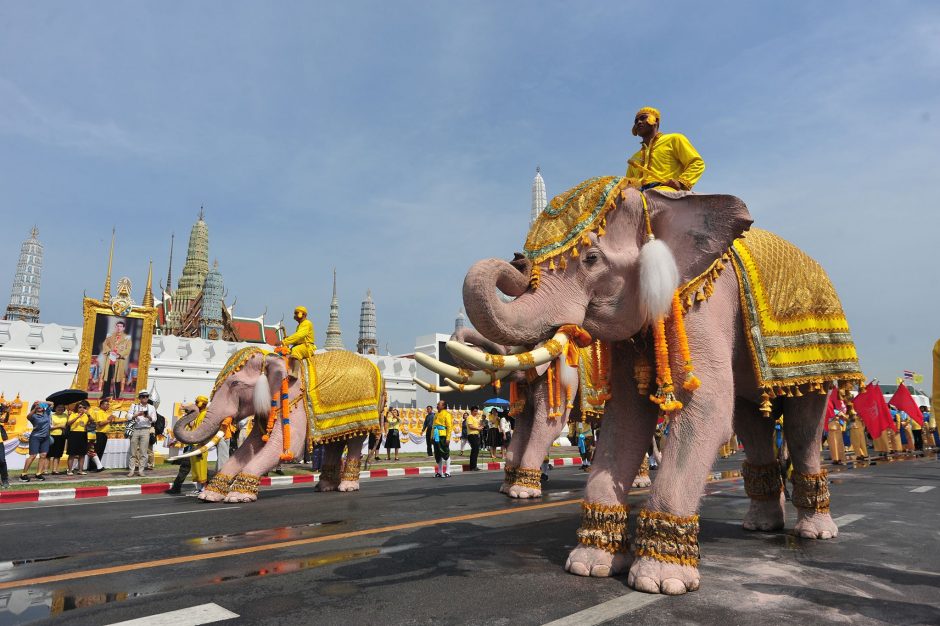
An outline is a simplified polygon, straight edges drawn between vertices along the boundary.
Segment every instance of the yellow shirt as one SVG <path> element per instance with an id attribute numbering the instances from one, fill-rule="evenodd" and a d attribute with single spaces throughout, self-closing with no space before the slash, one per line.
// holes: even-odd
<path id="1" fill-rule="evenodd" d="M 701 177 L 705 169 L 704 161 L 686 137 L 680 133 L 658 134 L 647 147 L 646 143 L 629 159 L 652 171 L 652 176 L 631 165 L 628 165 L 626 176 L 637 180 L 640 186 L 653 182 L 666 182 L 671 179 L 676 179 L 685 185 L 686 189 L 691 189 Z"/>
<path id="2" fill-rule="evenodd" d="M 467 417 L 467 431 L 468 435 L 479 435 L 482 427 L 482 415 L 477 415 L 475 416 L 472 414 Z"/>
<path id="3" fill-rule="evenodd" d="M 77 413 L 73 413 L 69 416 L 68 420 L 70 424 L 69 429 L 73 432 L 85 432 L 90 418 L 87 412 L 81 416 Z"/>
<path id="4" fill-rule="evenodd" d="M 388 430 L 398 430 L 401 422 L 401 418 L 391 415 L 387 418 L 386 422 Z"/>
<path id="5" fill-rule="evenodd" d="M 453 419 L 451 414 L 445 409 L 436 413 L 434 421 L 434 429 L 437 430 L 437 426 L 444 426 L 446 429 L 446 440 L 449 441 L 452 435 L 453 427 Z"/>
<path id="6" fill-rule="evenodd" d="M 316 349 L 315 342 L 314 327 L 312 323 L 309 319 L 304 319 L 299 323 L 295 333 L 285 338 L 282 342 L 285 346 L 297 346 L 301 345 L 312 346 L 313 351 Z"/>
<path id="7" fill-rule="evenodd" d="M 99 433 L 109 433 L 111 430 L 110 417 L 111 419 L 111 413 L 98 407 L 94 407 L 89 410 L 90 414 L 95 423 L 96 428 L 94 429 Z"/>
<path id="8" fill-rule="evenodd" d="M 51 421 L 50 434 L 54 436 L 59 435 L 59 436 L 63 435 L 63 430 L 69 419 L 69 415 L 64 413 L 63 414 L 53 413 L 51 416 Z"/>

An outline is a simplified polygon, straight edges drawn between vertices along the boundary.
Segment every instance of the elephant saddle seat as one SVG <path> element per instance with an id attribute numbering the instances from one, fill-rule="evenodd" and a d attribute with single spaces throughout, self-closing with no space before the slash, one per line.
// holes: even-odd
<path id="1" fill-rule="evenodd" d="M 303 403 L 314 443 L 318 444 L 380 431 L 380 409 L 383 393 L 381 376 L 374 362 L 352 352 L 338 350 L 318 353 L 302 361 L 301 378 L 303 393 Z"/>

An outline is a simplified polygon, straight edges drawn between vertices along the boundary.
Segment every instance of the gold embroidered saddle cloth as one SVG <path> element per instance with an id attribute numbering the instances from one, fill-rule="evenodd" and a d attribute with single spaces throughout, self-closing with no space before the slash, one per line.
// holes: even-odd
<path id="1" fill-rule="evenodd" d="M 797 386 L 807 384 L 809 390 L 823 392 L 826 383 L 836 380 L 843 382 L 864 382 L 856 351 L 840 301 L 826 273 L 819 264 L 792 244 L 765 230 L 753 228 L 742 238 L 735 241 L 730 251 L 738 281 L 747 341 L 761 388 L 772 395 L 799 393 Z"/>
<path id="2" fill-rule="evenodd" d="M 330 351 L 316 354 L 305 361 L 308 367 L 302 368 L 304 407 L 309 422 L 314 443 L 322 443 L 380 431 L 379 411 L 383 392 L 382 378 L 375 364 L 367 359 L 349 351 Z"/>

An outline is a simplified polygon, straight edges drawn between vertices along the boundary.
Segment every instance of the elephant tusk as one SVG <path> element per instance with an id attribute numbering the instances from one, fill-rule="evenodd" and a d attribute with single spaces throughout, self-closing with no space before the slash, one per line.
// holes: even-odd
<path id="1" fill-rule="evenodd" d="M 448 386 L 457 391 L 462 392 L 466 392 L 475 391 L 482 388 L 483 385 L 468 384 L 464 384 L 458 383 L 448 378 L 445 378 L 445 382 Z"/>
<path id="2" fill-rule="evenodd" d="M 492 383 L 509 375 L 512 370 L 482 371 L 473 371 L 455 367 L 444 363 L 430 356 L 420 352 L 415 353 L 415 360 L 424 367 L 440 375 L 462 384 L 486 385 Z"/>
<path id="3" fill-rule="evenodd" d="M 450 387 L 439 387 L 436 385 L 422 380 L 416 377 L 413 377 L 413 382 L 414 382 L 426 390 L 431 393 L 449 393 L 456 390 Z"/>
<path id="4" fill-rule="evenodd" d="M 176 456 L 169 460 L 173 461 L 185 458 L 196 456 L 208 451 L 217 446 L 219 442 L 223 439 L 224 435 L 223 431 L 219 430 L 209 441 L 203 444 L 197 449 Z"/>
<path id="5" fill-rule="evenodd" d="M 478 351 L 464 344 L 454 341 L 447 342 L 446 347 L 455 357 L 486 370 L 496 369 L 517 371 L 518 370 L 526 370 L 543 365 L 552 361 L 562 354 L 566 345 L 569 340 L 567 334 L 558 332 L 552 338 L 534 350 L 516 355 L 500 355 L 490 354 Z"/>

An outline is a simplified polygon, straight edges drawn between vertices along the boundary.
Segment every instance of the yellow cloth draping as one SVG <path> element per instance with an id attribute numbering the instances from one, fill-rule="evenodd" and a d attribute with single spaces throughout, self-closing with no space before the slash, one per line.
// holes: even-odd
<path id="1" fill-rule="evenodd" d="M 676 133 L 658 134 L 648 145 L 644 144 L 630 159 L 651 172 L 651 174 L 629 165 L 626 172 L 626 178 L 638 181 L 638 186 L 653 182 L 665 182 L 671 179 L 679 180 L 687 189 L 691 189 L 701 177 L 705 169 L 704 160 L 684 135 Z"/>
<path id="2" fill-rule="evenodd" d="M 201 454 L 191 458 L 191 473 L 193 480 L 200 483 L 204 483 L 207 481 L 208 469 L 208 464 L 207 460 L 208 454 L 208 450 Z M 203 409 L 192 423 L 188 426 L 188 430 L 193 430 L 199 426 L 205 418 L 207 409 Z"/>
<path id="3" fill-rule="evenodd" d="M 313 355 L 307 362 L 307 367 L 302 369 L 304 400 L 303 404 L 308 420 L 312 425 L 313 440 L 317 444 L 348 437 L 354 434 L 375 433 L 380 432 L 380 417 L 379 410 L 383 388 L 381 376 L 375 364 L 360 355 L 346 351 L 337 350 Z"/>

